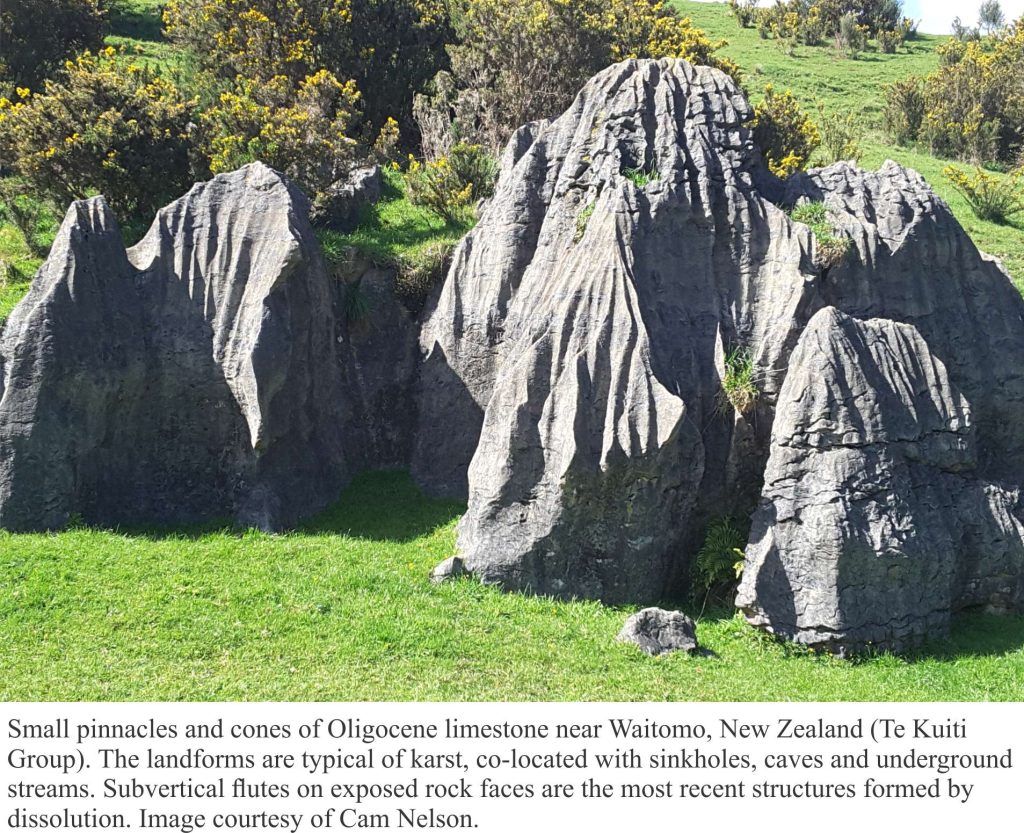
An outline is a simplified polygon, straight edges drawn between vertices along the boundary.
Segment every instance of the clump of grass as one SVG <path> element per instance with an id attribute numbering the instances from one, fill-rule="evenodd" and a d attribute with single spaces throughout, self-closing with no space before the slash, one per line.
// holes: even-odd
<path id="1" fill-rule="evenodd" d="M 957 167 L 950 165 L 943 170 L 943 174 L 957 191 L 965 198 L 974 213 L 979 219 L 1005 225 L 1012 217 L 1024 212 L 1024 165 L 1006 176 L 998 176 L 977 168 L 973 177 Z"/>
<path id="2" fill-rule="evenodd" d="M 475 223 L 475 218 L 456 222 L 444 222 L 428 209 L 414 205 L 406 198 L 404 179 L 398 171 L 385 171 L 382 198 L 375 204 L 363 207 L 355 230 L 347 233 L 324 231 L 319 233 L 321 248 L 326 259 L 333 269 L 343 272 L 355 258 L 363 257 L 379 267 L 396 270 L 396 291 L 410 310 L 417 311 L 431 288 L 443 278 L 454 247 Z"/>
<path id="3" fill-rule="evenodd" d="M 745 348 L 736 348 L 728 353 L 725 360 L 725 373 L 722 382 L 722 390 L 725 400 L 739 413 L 745 415 L 751 412 L 759 396 L 759 392 L 755 382 L 755 370 L 752 356 Z"/>
<path id="4" fill-rule="evenodd" d="M 724 517 L 714 521 L 708 526 L 703 543 L 695 558 L 692 572 L 693 578 L 692 586 L 695 598 L 707 598 L 713 593 L 724 599 L 732 593 L 743 570 L 744 558 L 744 549 L 747 537 L 732 518 Z"/>
<path id="5" fill-rule="evenodd" d="M 396 289 L 403 302 L 410 310 L 419 312 L 432 288 L 444 280 L 455 246 L 448 240 L 436 240 L 415 251 L 413 255 L 403 258 L 399 263 L 396 278 Z"/>
<path id="6" fill-rule="evenodd" d="M 789 213 L 793 221 L 807 225 L 814 235 L 816 243 L 815 250 L 815 264 L 822 269 L 829 269 L 843 261 L 851 250 L 851 243 L 848 237 L 839 235 L 829 220 L 827 207 L 823 202 L 805 202 L 798 205 Z"/>
<path id="7" fill-rule="evenodd" d="M 660 174 L 653 162 L 649 169 L 642 167 L 629 167 L 621 169 L 621 174 L 639 188 L 643 188 L 652 182 L 656 181 L 660 178 Z"/>
<path id="8" fill-rule="evenodd" d="M 574 238 L 574 242 L 578 243 L 583 239 L 590 219 L 594 212 L 595 208 L 596 202 L 591 202 L 583 208 L 577 217 Z"/>

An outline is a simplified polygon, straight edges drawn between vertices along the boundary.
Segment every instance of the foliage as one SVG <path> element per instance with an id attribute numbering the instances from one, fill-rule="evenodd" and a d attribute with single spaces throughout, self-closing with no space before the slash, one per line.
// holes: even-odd
<path id="1" fill-rule="evenodd" d="M 1024 212 L 1024 168 L 1018 168 L 1005 177 L 989 173 L 978 167 L 973 177 L 953 165 L 944 168 L 944 174 L 956 190 L 963 195 L 976 215 L 980 219 L 1002 224 L 1006 223 L 1011 217 Z"/>
<path id="2" fill-rule="evenodd" d="M 357 143 L 350 136 L 359 96 L 352 81 L 343 83 L 325 69 L 294 84 L 286 75 L 279 75 L 261 82 L 239 77 L 232 88 L 222 94 L 216 104 L 201 114 L 202 144 L 213 173 L 232 170 L 258 159 L 288 175 L 317 197 L 347 174 L 357 155 Z"/>
<path id="3" fill-rule="evenodd" d="M 755 106 L 753 124 L 754 140 L 764 155 L 772 172 L 783 179 L 805 167 L 811 156 L 821 142 L 821 136 L 812 119 L 802 111 L 794 95 L 789 91 L 778 93 L 770 83 L 766 88 L 764 100 Z"/>
<path id="4" fill-rule="evenodd" d="M 748 28 L 754 25 L 757 17 L 757 11 L 758 0 L 728 0 L 728 4 L 730 9 L 730 13 L 734 16 L 741 27 Z"/>
<path id="5" fill-rule="evenodd" d="M 396 291 L 405 305 L 415 312 L 419 311 L 431 290 L 443 281 L 451 261 L 455 246 L 451 241 L 443 239 L 432 241 L 410 254 L 399 258 L 396 276 Z"/>
<path id="6" fill-rule="evenodd" d="M 621 171 L 622 175 L 637 187 L 642 189 L 652 182 L 656 181 L 661 177 L 657 168 L 652 162 L 650 168 L 642 167 L 626 167 Z"/>
<path id="7" fill-rule="evenodd" d="M 0 95 L 12 96 L 16 87 L 37 89 L 46 77 L 60 66 L 63 61 L 84 50 L 95 50 L 102 46 L 104 15 L 98 0 L 5 0 L 0 7 Z"/>
<path id="8" fill-rule="evenodd" d="M 725 358 L 725 371 L 722 381 L 722 393 L 726 401 L 741 415 L 745 415 L 751 412 L 760 394 L 755 381 L 755 369 L 753 359 L 749 352 L 742 348 L 735 348 L 728 353 Z"/>
<path id="9" fill-rule="evenodd" d="M 863 133 L 860 117 L 852 113 L 827 113 L 820 102 L 818 107 L 819 117 L 817 123 L 820 132 L 821 142 L 819 149 L 822 164 L 828 165 L 841 161 L 859 161 L 862 154 L 860 143 Z"/>
<path id="10" fill-rule="evenodd" d="M 838 51 L 847 57 L 854 59 L 867 48 L 868 30 L 864 25 L 859 23 L 856 15 L 851 13 L 841 16 L 839 23 L 839 27 L 835 35 L 836 47 Z"/>
<path id="11" fill-rule="evenodd" d="M 1024 142 L 1024 17 L 996 40 L 960 42 L 952 39 L 944 49 L 945 59 L 939 69 L 926 79 L 924 131 L 934 153 L 979 164 L 993 160 L 1012 162 Z"/>
<path id="12" fill-rule="evenodd" d="M 901 31 L 893 30 L 884 30 L 877 33 L 878 50 L 884 54 L 894 54 L 904 43 L 904 36 Z"/>
<path id="13" fill-rule="evenodd" d="M 584 206 L 577 217 L 574 238 L 574 243 L 579 243 L 584 237 L 590 220 L 595 210 L 596 204 L 596 200 Z"/>
<path id="14" fill-rule="evenodd" d="M 810 228 L 815 238 L 815 264 L 822 269 L 828 269 L 840 263 L 851 251 L 851 241 L 836 231 L 829 219 L 827 206 L 822 202 L 802 202 L 790 212 L 791 219 Z"/>
<path id="15" fill-rule="evenodd" d="M 290 83 L 287 88 L 297 92 L 304 81 L 326 72 L 346 85 L 351 81 L 360 93 L 365 140 L 370 143 L 391 117 L 397 119 L 402 132 L 413 132 L 412 98 L 446 62 L 444 47 L 451 34 L 444 0 L 169 0 L 164 17 L 169 36 L 192 51 L 206 67 L 225 80 L 240 77 L 257 88 L 283 75 Z"/>
<path id="16" fill-rule="evenodd" d="M 122 61 L 111 47 L 96 55 L 87 52 L 68 64 L 58 81 L 47 81 L 41 93 L 20 95 L 15 101 L 0 98 L 0 158 L 13 159 L 12 168 L 34 194 L 48 198 L 59 205 L 100 192 L 124 219 L 147 215 L 184 191 L 191 184 L 189 122 L 190 102 L 185 100 L 173 84 L 149 68 Z"/>
<path id="17" fill-rule="evenodd" d="M 911 76 L 894 82 L 884 87 L 885 106 L 883 112 L 883 125 L 890 138 L 900 144 L 906 144 L 917 140 L 920 136 L 926 110 L 924 81 L 919 77 Z"/>
<path id="18" fill-rule="evenodd" d="M 695 597 L 702 598 L 714 593 L 723 597 L 731 595 L 742 572 L 744 560 L 744 548 L 747 542 L 747 535 L 738 527 L 733 519 L 726 517 L 712 522 L 707 528 L 704 541 L 694 560 L 692 575 L 692 587 Z"/>
<path id="19" fill-rule="evenodd" d="M 406 175 L 407 196 L 414 205 L 423 206 L 447 222 L 452 223 L 464 222 L 472 215 L 474 202 L 492 195 L 497 166 L 494 161 L 481 146 L 463 143 L 453 146 L 448 154 L 433 161 L 421 162 L 411 158 Z"/>
<path id="20" fill-rule="evenodd" d="M 811 47 L 819 45 L 829 38 L 835 38 L 844 52 L 855 54 L 863 49 L 869 37 L 878 37 L 881 51 L 893 51 L 915 32 L 914 22 L 902 17 L 902 3 L 897 0 L 862 0 L 856 3 L 849 0 L 777 0 L 774 4 L 755 10 L 756 25 L 763 38 L 776 38 L 793 46 L 799 41 Z"/>
<path id="21" fill-rule="evenodd" d="M 980 5 L 978 24 L 980 31 L 989 35 L 993 35 L 1003 29 L 1006 24 L 1006 19 L 999 0 L 986 0 Z"/>
<path id="22" fill-rule="evenodd" d="M 723 44 L 713 42 L 671 7 L 657 0 L 525 0 L 513 4 L 503 0 L 452 0 L 456 42 L 449 49 L 452 70 L 435 78 L 432 96 L 419 98 L 416 108 L 421 129 L 432 136 L 427 154 L 443 153 L 447 143 L 460 139 L 497 151 L 516 128 L 533 120 L 558 114 L 568 106 L 585 81 L 611 63 L 630 57 L 681 57 L 698 64 L 710 64 L 736 74 L 736 65 L 714 55 Z"/>

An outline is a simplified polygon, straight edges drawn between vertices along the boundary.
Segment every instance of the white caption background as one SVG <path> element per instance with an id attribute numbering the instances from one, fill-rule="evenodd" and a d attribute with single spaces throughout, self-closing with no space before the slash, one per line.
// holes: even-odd
<path id="1" fill-rule="evenodd" d="M 0 813 L 5 829 L 174 830 L 189 833 L 201 830 L 342 830 L 621 831 L 654 824 L 676 831 L 710 823 L 771 831 L 827 823 L 830 830 L 863 830 L 867 823 L 880 831 L 927 825 L 938 831 L 1018 820 L 1022 784 L 1019 755 L 1024 753 L 1024 704 L 1 704 Z M 130 725 L 149 735 L 155 727 L 174 727 L 176 738 L 102 738 Z M 446 737 L 452 731 L 496 734 L 490 738 Z M 814 737 L 846 731 L 863 737 Z M 70 738 L 33 737 L 66 732 Z M 533 737 L 541 726 L 549 737 Z M 891 766 L 879 767 L 880 754 Z"/>

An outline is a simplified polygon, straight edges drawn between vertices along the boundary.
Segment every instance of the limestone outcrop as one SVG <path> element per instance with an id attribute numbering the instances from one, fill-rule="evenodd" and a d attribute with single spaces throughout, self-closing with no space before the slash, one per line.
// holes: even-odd
<path id="1" fill-rule="evenodd" d="M 128 251 L 102 198 L 74 203 L 30 292 L 0 331 L 0 526 L 13 529 L 59 528 L 75 513 L 98 523 L 178 522 L 220 516 L 271 529 L 289 524 L 334 500 L 354 470 L 407 466 L 427 492 L 466 498 L 456 555 L 435 572 L 438 581 L 467 573 L 512 590 L 617 602 L 653 602 L 686 589 L 690 564 L 709 523 L 724 516 L 755 515 L 738 602 L 753 625 L 843 654 L 869 645 L 904 648 L 945 630 L 954 611 L 972 607 L 1024 611 L 1024 302 L 999 263 L 979 252 L 946 206 L 917 174 L 891 162 L 872 174 L 843 163 L 780 181 L 772 176 L 752 141 L 750 106 L 733 80 L 715 70 L 667 60 L 622 62 L 592 78 L 564 115 L 520 128 L 504 152 L 495 194 L 456 251 L 447 279 L 417 318 L 396 300 L 392 276 L 369 263 L 329 275 L 309 223 L 309 203 L 291 184 L 260 164 L 218 177 L 161 211 L 144 241 Z M 826 267 L 812 231 L 786 213 L 803 200 L 821 202 L 850 252 Z M 750 368 L 749 406 L 739 412 L 725 392 L 737 356 Z M 353 297 L 370 306 L 368 316 L 352 316 Z"/>
<path id="2" fill-rule="evenodd" d="M 754 516 L 745 569 L 737 601 L 751 622 L 796 641 L 842 653 L 868 646 L 900 649 L 946 633 L 952 612 L 968 607 L 1018 611 L 1024 604 L 1024 509 L 1019 488 L 1008 489 L 983 478 L 979 470 L 979 438 L 973 409 L 915 326 L 878 319 L 860 321 L 829 307 L 811 320 L 794 352 L 778 404 L 762 502 Z"/>
<path id="3" fill-rule="evenodd" d="M 847 652 L 870 644 L 903 647 L 943 631 L 953 611 L 976 605 L 1021 610 L 1019 489 L 1024 477 L 1024 303 L 998 263 L 982 254 L 920 176 L 891 162 L 873 174 L 844 163 L 779 182 L 769 174 L 751 139 L 748 104 L 730 79 L 712 70 L 669 60 L 617 64 L 594 78 L 562 117 L 520 129 L 505 151 L 497 191 L 475 230 L 463 241 L 443 290 L 421 333 L 420 421 L 413 467 L 424 484 L 469 498 L 457 541 L 467 571 L 510 589 L 611 601 L 653 601 L 680 588 L 708 520 L 757 510 L 740 602 L 752 623 L 804 642 Z M 813 234 L 784 211 L 803 200 L 825 202 L 831 223 L 851 249 L 837 264 L 821 268 Z M 725 355 L 747 355 L 758 394 L 752 409 L 740 415 L 724 400 Z M 849 397 L 845 432 L 823 444 L 818 410 Z M 835 368 L 814 351 L 819 340 L 835 339 Z M 870 483 L 878 494 L 869 508 L 862 501 Z M 943 482 L 925 494 L 919 478 Z M 823 494 L 841 497 L 818 508 Z"/>
<path id="4" fill-rule="evenodd" d="M 126 252 L 116 221 L 100 196 L 71 205 L 48 259 L 0 334 L 0 525 L 12 529 L 58 528 L 73 514 L 98 523 L 176 522 L 226 516 L 263 528 L 287 524 L 334 499 L 349 473 L 342 446 L 348 406 L 336 349 L 342 326 L 334 317 L 331 289 L 307 215 L 307 198 L 270 169 L 258 163 L 194 187 L 186 196 L 160 211 L 144 240 Z"/>

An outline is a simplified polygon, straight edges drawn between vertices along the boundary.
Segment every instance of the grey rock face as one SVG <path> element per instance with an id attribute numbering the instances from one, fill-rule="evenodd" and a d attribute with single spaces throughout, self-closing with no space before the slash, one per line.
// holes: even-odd
<path id="1" fill-rule="evenodd" d="M 319 224 L 328 225 L 340 231 L 350 231 L 358 225 L 360 212 L 363 207 L 377 202 L 381 197 L 383 186 L 383 179 L 380 166 L 375 164 L 351 170 L 347 178 L 330 187 L 325 193 L 320 195 L 311 207 L 311 219 Z"/>
<path id="2" fill-rule="evenodd" d="M 258 163 L 199 186 L 160 213 L 143 241 L 126 253 L 116 222 L 101 197 L 73 204 L 46 263 L 0 333 L 0 525 L 13 529 L 60 528 L 73 512 L 99 523 L 178 521 L 227 516 L 265 528 L 289 523 L 332 500 L 349 475 L 341 441 L 348 412 L 336 346 L 343 329 L 333 316 L 331 290 L 309 222 L 307 200 L 278 175 Z"/>
<path id="3" fill-rule="evenodd" d="M 437 584 L 456 579 L 466 574 L 464 562 L 459 556 L 452 556 L 438 564 L 431 572 L 430 577 L 432 582 Z"/>
<path id="4" fill-rule="evenodd" d="M 665 60 L 623 62 L 596 76 L 562 117 L 522 128 L 505 149 L 496 195 L 458 251 L 447 281 L 423 328 L 414 472 L 425 487 L 469 498 L 457 541 L 468 571 L 507 588 L 613 602 L 654 600 L 679 587 L 708 520 L 753 509 L 764 484 L 741 601 L 753 622 L 799 640 L 844 649 L 869 643 L 903 645 L 944 627 L 951 611 L 968 605 L 1019 608 L 1019 489 L 1024 470 L 1024 302 L 997 263 L 979 253 L 948 210 L 918 175 L 892 163 L 871 174 L 844 163 L 780 182 L 769 175 L 746 129 L 750 108 L 731 80 L 716 71 Z M 852 251 L 835 265 L 823 266 L 810 231 L 779 209 L 800 199 L 823 200 Z M 751 357 L 758 396 L 752 414 L 736 414 L 724 401 L 725 355 L 739 347 Z M 816 420 L 834 403 L 845 403 L 838 434 Z M 810 343 L 834 337 L 833 364 L 820 364 Z M 886 319 L 860 331 L 855 319 Z"/>
<path id="5" fill-rule="evenodd" d="M 737 601 L 753 624 L 802 643 L 843 653 L 869 646 L 900 649 L 947 632 L 952 612 L 971 606 L 1018 610 L 1024 605 L 1024 511 L 1019 490 L 991 483 L 980 476 L 975 412 L 916 328 L 886 320 L 859 321 L 828 307 L 813 318 L 795 350 L 779 400 L 762 502 L 754 517 L 744 574 Z"/>
<path id="6" fill-rule="evenodd" d="M 760 163 L 745 125 L 751 109 L 731 80 L 717 71 L 666 60 L 621 63 L 596 76 L 559 120 L 527 126 L 513 137 L 503 159 L 497 191 L 475 230 L 463 241 L 435 309 L 422 330 L 421 345 L 427 356 L 420 384 L 420 430 L 413 470 L 424 485 L 457 493 L 468 488 L 469 509 L 459 528 L 459 546 L 468 568 L 485 580 L 515 589 L 617 601 L 658 599 L 686 568 L 685 548 L 714 506 L 722 513 L 743 496 L 752 506 L 760 484 L 731 479 L 736 419 L 722 404 L 721 385 L 726 349 L 743 345 L 755 359 L 765 408 L 772 403 L 813 296 L 809 232 L 756 192 Z M 766 456 L 767 431 L 738 431 Z M 647 170 L 646 181 L 630 171 Z"/>
<path id="7" fill-rule="evenodd" d="M 618 641 L 635 644 L 648 655 L 655 656 L 674 651 L 681 651 L 692 653 L 699 649 L 695 623 L 688 617 L 680 612 L 663 610 L 658 608 L 647 608 L 629 617 L 617 637 Z"/>

